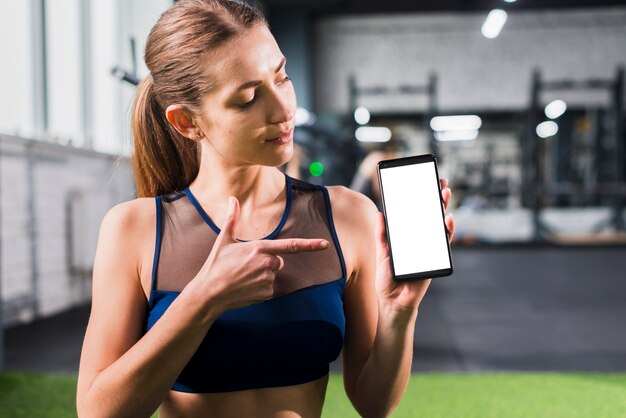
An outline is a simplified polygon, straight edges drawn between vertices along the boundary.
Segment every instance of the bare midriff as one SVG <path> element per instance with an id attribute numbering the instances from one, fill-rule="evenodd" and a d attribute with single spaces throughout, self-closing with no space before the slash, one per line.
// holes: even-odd
<path id="1" fill-rule="evenodd" d="M 208 418 L 218 417 L 223 418 L 258 417 L 269 418 L 320 418 L 322 410 L 328 381 L 328 374 L 320 379 L 303 384 L 291 386 L 218 393 L 206 393 L 198 394 L 170 391 L 159 408 L 159 418 L 175 418 L 186 417 L 193 418 L 197 417 Z"/>

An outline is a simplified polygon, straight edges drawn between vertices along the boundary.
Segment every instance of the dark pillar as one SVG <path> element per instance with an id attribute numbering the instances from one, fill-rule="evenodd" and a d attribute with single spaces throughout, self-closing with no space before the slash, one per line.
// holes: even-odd
<path id="1" fill-rule="evenodd" d="M 614 121 L 615 141 L 615 149 L 613 154 L 614 176 L 614 181 L 622 187 L 626 181 L 626 176 L 624 160 L 624 153 L 626 150 L 626 138 L 624 130 L 624 84 L 625 72 L 623 67 L 619 67 L 618 70 L 613 92 Z M 612 206 L 612 221 L 613 225 L 616 230 L 624 230 L 626 227 L 622 214 L 624 207 L 624 197 L 620 191 L 615 193 Z"/>

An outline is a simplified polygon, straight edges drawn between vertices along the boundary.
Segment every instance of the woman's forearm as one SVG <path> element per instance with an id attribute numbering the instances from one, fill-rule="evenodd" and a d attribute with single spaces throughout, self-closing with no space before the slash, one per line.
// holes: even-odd
<path id="1" fill-rule="evenodd" d="M 163 315 L 143 337 L 116 361 L 99 373 L 77 403 L 79 417 L 149 417 L 158 407 L 175 381 L 198 347 L 217 316 L 217 312 L 206 307 L 206 302 L 197 297 L 192 290 L 191 282 L 169 307 Z"/>
<path id="2" fill-rule="evenodd" d="M 378 418 L 388 416 L 398 405 L 406 389 L 410 375 L 413 351 L 413 343 L 415 323 L 417 315 L 417 309 L 413 311 L 401 311 L 379 303 L 379 315 L 376 336 L 370 355 L 357 379 L 354 391 L 356 398 L 354 403 L 361 415 L 366 418 Z"/>

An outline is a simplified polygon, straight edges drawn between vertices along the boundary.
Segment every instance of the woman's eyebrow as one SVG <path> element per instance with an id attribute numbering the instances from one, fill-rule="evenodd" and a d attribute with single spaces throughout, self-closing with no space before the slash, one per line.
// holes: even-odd
<path id="1" fill-rule="evenodd" d="M 253 80 L 255 81 L 251 81 L 244 83 L 237 88 L 233 93 L 233 94 L 241 90 L 257 86 L 263 83 L 262 82 L 261 80 Z M 275 73 L 278 73 L 283 66 L 286 62 L 286 58 L 284 56 L 275 70 Z"/>

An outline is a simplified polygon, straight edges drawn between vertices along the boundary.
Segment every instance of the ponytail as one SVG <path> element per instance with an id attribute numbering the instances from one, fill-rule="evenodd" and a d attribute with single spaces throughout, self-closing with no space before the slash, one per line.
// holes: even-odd
<path id="1" fill-rule="evenodd" d="M 138 86 L 132 112 L 132 133 L 133 141 L 132 164 L 137 193 L 137 197 L 150 197 L 164 194 L 187 187 L 197 175 L 199 170 L 199 164 L 197 143 L 184 137 L 169 124 L 155 94 L 152 76 L 148 75 Z"/>

